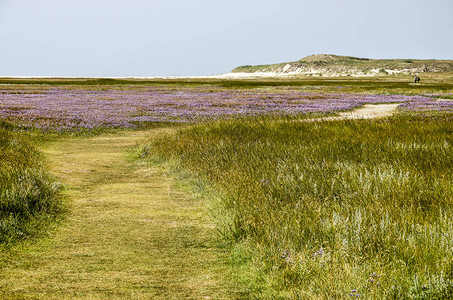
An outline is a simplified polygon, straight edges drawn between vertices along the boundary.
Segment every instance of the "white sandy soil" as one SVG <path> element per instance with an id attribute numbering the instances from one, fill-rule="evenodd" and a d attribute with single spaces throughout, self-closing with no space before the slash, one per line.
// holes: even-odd
<path id="1" fill-rule="evenodd" d="M 342 112 L 339 117 L 334 118 L 347 119 L 365 119 L 392 116 L 396 109 L 400 104 L 366 104 L 358 109 L 352 111 Z"/>

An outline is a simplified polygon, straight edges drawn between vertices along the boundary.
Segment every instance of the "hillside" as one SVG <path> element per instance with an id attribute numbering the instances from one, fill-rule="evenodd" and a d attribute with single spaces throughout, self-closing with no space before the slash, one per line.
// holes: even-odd
<path id="1" fill-rule="evenodd" d="M 266 65 L 249 66 L 251 65 L 236 67 L 231 73 L 237 74 L 262 75 L 267 75 L 271 76 L 280 75 L 295 75 L 318 76 L 372 76 L 383 75 L 404 74 L 408 75 L 411 74 L 453 72 L 453 60 L 426 60 L 404 59 L 374 59 L 322 54 L 306 56 L 299 61 Z"/>

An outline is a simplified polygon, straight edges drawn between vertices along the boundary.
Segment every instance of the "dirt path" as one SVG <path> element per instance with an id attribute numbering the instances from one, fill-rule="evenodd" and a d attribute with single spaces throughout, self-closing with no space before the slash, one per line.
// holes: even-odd
<path id="1" fill-rule="evenodd" d="M 340 119 L 362 119 L 377 118 L 390 116 L 394 113 L 396 109 L 400 104 L 365 104 L 365 105 L 355 110 L 343 112 L 337 117 L 328 118 L 333 120 Z"/>
<path id="2" fill-rule="evenodd" d="M 341 112 L 337 116 L 329 117 L 323 117 L 311 119 L 302 119 L 302 121 L 309 122 L 326 121 L 330 121 L 350 119 L 366 119 L 386 117 L 393 115 L 396 111 L 396 108 L 401 104 L 366 104 L 359 108 L 347 111 Z"/>
<path id="3" fill-rule="evenodd" d="M 345 112 L 340 113 L 340 118 L 347 119 L 361 119 L 376 118 L 390 116 L 394 113 L 396 109 L 400 104 L 365 104 L 364 106 L 356 110 Z"/>
<path id="4" fill-rule="evenodd" d="M 92 299 L 216 299 L 228 297 L 228 292 L 221 281 L 227 273 L 226 265 L 220 260 L 221 252 L 215 245 L 213 225 L 205 206 L 197 202 L 178 190 L 156 170 L 134 161 L 128 151 L 151 134 L 157 134 L 163 130 L 154 130 L 146 132 L 125 132 L 88 138 L 69 138 L 51 143 L 43 150 L 50 161 L 52 171 L 69 187 L 65 192 L 72 206 L 67 220 L 51 236 L 11 253 L 0 270 L 0 299 L 71 299 L 75 298 Z"/>

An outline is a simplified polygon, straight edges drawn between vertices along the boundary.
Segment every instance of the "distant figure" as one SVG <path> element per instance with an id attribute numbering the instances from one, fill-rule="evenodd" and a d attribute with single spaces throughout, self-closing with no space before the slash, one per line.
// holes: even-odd
<path id="1" fill-rule="evenodd" d="M 420 82 L 420 78 L 421 77 L 417 76 L 417 82 Z"/>
<path id="2" fill-rule="evenodd" d="M 416 75 L 415 78 L 415 83 L 420 82 L 420 77 Z"/>

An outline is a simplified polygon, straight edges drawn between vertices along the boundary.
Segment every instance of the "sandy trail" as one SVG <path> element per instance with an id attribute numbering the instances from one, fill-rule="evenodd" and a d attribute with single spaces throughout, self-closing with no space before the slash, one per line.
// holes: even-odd
<path id="1" fill-rule="evenodd" d="M 400 104 L 366 104 L 358 109 L 350 111 L 340 113 L 339 119 L 362 119 L 377 118 L 390 116 L 394 113 L 396 109 Z"/>
<path id="2" fill-rule="evenodd" d="M 52 172 L 62 179 L 67 187 L 65 193 L 72 206 L 67 219 L 58 229 L 49 236 L 10 253 L 3 253 L 0 269 L 0 299 L 210 299 L 224 299 L 228 293 L 223 284 L 223 278 L 228 272 L 215 241 L 214 225 L 205 205 L 196 201 L 173 186 L 165 176 L 145 162 L 139 163 L 131 157 L 131 149 L 151 135 L 156 135 L 168 129 L 154 129 L 149 131 L 122 132 L 91 137 L 61 139 L 45 146 L 44 152 L 49 159 Z"/>
<path id="3" fill-rule="evenodd" d="M 396 111 L 397 107 L 401 104 L 366 104 L 359 108 L 347 111 L 341 112 L 336 116 L 330 117 L 324 117 L 309 119 L 302 119 L 302 121 L 312 122 L 319 121 L 332 121 L 350 119 L 369 119 L 387 117 L 393 115 Z"/>

